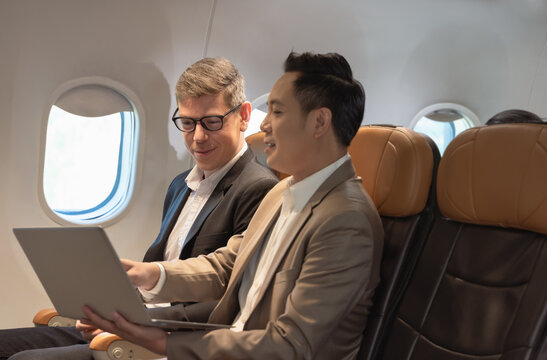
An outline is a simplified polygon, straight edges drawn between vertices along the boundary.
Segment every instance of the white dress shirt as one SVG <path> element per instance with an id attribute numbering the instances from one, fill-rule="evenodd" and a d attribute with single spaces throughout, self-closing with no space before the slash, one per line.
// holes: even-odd
<path id="1" fill-rule="evenodd" d="M 227 163 L 221 168 L 208 173 L 206 178 L 204 171 L 196 166 L 189 173 L 185 180 L 191 192 L 169 236 L 166 246 L 164 256 L 164 261 L 175 261 L 179 259 L 181 251 L 188 240 L 187 237 L 191 227 L 201 210 L 220 181 L 233 166 L 238 161 L 248 148 L 246 142 L 244 142 L 243 148 Z M 166 277 L 164 267 L 159 264 L 160 272 L 160 277 L 155 287 L 150 290 L 139 289 L 145 301 L 151 301 L 159 292 L 164 285 Z M 162 306 L 166 304 L 156 304 Z"/>
<path id="2" fill-rule="evenodd" d="M 230 330 L 237 331 L 242 331 L 246 323 L 259 300 L 259 296 L 263 286 L 268 286 L 267 275 L 282 244 L 293 239 L 286 238 L 287 231 L 291 229 L 294 222 L 298 215 L 309 201 L 312 196 L 325 180 L 339 167 L 351 157 L 347 153 L 343 157 L 317 172 L 296 183 L 292 184 L 292 177 L 289 181 L 289 186 L 283 195 L 283 200 L 280 214 L 275 224 L 259 249 L 255 253 L 243 275 L 238 295 L 240 306 L 240 311 L 233 323 L 234 327 Z"/>
<path id="3" fill-rule="evenodd" d="M 165 250 L 164 257 L 164 261 L 175 261 L 179 259 L 181 251 L 188 240 L 187 238 L 189 231 L 198 215 L 220 181 L 239 159 L 247 149 L 247 145 L 246 142 L 238 154 L 221 168 L 212 172 L 206 178 L 203 170 L 202 170 L 195 165 L 185 180 L 187 185 L 191 192 L 169 236 Z"/>

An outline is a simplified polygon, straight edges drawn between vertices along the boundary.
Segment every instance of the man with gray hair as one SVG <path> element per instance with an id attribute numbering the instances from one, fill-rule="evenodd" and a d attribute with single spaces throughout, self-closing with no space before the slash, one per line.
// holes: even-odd
<path id="1" fill-rule="evenodd" d="M 144 256 L 144 262 L 184 259 L 209 253 L 225 245 L 231 236 L 243 232 L 263 197 L 278 181 L 271 171 L 259 164 L 243 138 L 250 119 L 251 105 L 245 98 L 243 77 L 231 62 L 223 58 L 204 58 L 189 66 L 177 81 L 176 88 L 177 107 L 171 119 L 181 132 L 187 148 L 196 164 L 193 168 L 178 175 L 170 184 L 165 198 L 162 221 L 159 234 Z M 5 359 L 14 354 L 13 359 L 89 359 L 91 355 L 87 342 L 102 330 L 78 323 L 74 328 L 32 328 L 0 330 L 0 359 Z M 187 306 L 179 304 L 163 308 L 150 309 L 156 318 L 181 320 L 186 314 L 194 321 L 205 321 L 216 302 L 210 302 Z"/>

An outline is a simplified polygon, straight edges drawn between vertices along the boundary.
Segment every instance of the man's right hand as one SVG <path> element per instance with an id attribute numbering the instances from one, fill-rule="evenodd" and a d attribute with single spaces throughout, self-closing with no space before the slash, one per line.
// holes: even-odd
<path id="1" fill-rule="evenodd" d="M 83 324 L 78 319 L 75 326 L 75 327 L 81 334 L 84 339 L 89 342 L 97 335 L 103 332 L 103 330 L 95 327 L 91 325 Z"/>
<path id="2" fill-rule="evenodd" d="M 158 265 L 154 263 L 142 262 L 137 262 L 130 260 L 124 259 L 120 259 L 121 262 L 125 269 L 130 280 L 134 286 L 139 287 L 145 290 L 151 290 L 157 283 L 159 279 L 160 275 L 160 270 Z"/>

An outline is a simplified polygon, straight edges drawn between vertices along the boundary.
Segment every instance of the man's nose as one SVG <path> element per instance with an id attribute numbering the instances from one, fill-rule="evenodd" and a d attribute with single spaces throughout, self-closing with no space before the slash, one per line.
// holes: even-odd
<path id="1" fill-rule="evenodd" d="M 267 114 L 261 123 L 260 126 L 260 130 L 264 132 L 269 132 L 271 129 L 269 120 L 269 116 Z"/>
<path id="2" fill-rule="evenodd" d="M 207 140 L 207 136 L 208 136 L 207 132 L 199 122 L 196 124 L 193 137 L 194 141 L 203 141 Z"/>

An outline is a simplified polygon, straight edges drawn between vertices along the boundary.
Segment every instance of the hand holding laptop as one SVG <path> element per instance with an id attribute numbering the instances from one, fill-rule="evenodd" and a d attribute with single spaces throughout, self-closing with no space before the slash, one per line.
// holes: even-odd
<path id="1" fill-rule="evenodd" d="M 89 342 L 97 335 L 103 332 L 103 330 L 90 325 L 83 324 L 80 320 L 77 320 L 75 325 L 76 329 L 77 330 L 81 333 L 82 337 Z"/>
<path id="2" fill-rule="evenodd" d="M 146 284 L 151 284 L 152 289 L 155 285 L 159 277 L 159 269 L 157 265 L 149 263 L 141 263 L 126 259 L 119 259 L 130 280 L 136 287 L 142 287 L 149 291 Z M 76 324 L 76 329 L 81 332 L 84 339 L 90 341 L 97 335 L 105 330 L 91 323 L 89 319 L 83 319 L 82 321 L 78 320 Z M 89 314 L 93 316 L 92 314 L 98 315 L 93 310 L 86 306 L 86 308 L 90 310 Z M 112 317 L 116 319 L 121 317 L 121 315 L 117 313 Z M 102 318 L 101 323 L 108 320 Z M 84 309 L 81 310 L 85 313 Z M 127 322 L 124 318 L 123 320 Z"/>
<path id="3" fill-rule="evenodd" d="M 118 335 L 124 339 L 142 346 L 153 352 L 162 355 L 167 355 L 167 332 L 160 328 L 147 326 L 138 325 L 128 321 L 120 314 L 116 311 L 112 316 L 112 321 L 106 319 L 97 314 L 89 306 L 84 306 L 82 309 L 87 318 L 81 320 L 84 324 L 93 326 Z"/>
<path id="4" fill-rule="evenodd" d="M 114 313 L 123 314 L 124 318 L 136 324 L 159 327 L 170 330 L 175 329 L 206 329 L 231 328 L 229 324 L 217 324 L 161 319 L 154 319 L 146 309 L 132 282 L 150 289 L 157 283 L 160 271 L 157 264 L 134 262 L 127 260 L 121 262 L 103 229 L 98 227 L 55 227 L 53 228 L 17 228 L 13 230 L 17 238 L 57 311 L 63 316 L 78 319 L 87 315 L 82 312 L 83 305 L 88 305 L 104 319 L 108 319 Z M 100 326 L 97 328 L 109 329 Z"/>

